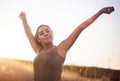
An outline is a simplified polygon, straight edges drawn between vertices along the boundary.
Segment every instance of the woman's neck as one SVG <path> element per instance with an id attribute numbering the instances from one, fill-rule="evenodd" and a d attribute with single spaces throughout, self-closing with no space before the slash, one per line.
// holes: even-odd
<path id="1" fill-rule="evenodd" d="M 55 46 L 54 47 L 53 43 L 49 43 L 51 44 L 44 44 L 43 47 L 43 51 L 48 51 L 54 48 Z"/>

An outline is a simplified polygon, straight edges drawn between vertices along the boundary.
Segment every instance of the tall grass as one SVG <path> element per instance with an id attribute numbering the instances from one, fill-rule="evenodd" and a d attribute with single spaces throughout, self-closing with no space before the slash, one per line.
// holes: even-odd
<path id="1" fill-rule="evenodd" d="M 76 77 L 76 74 L 78 78 L 79 76 L 79 79 L 74 81 L 120 81 L 120 70 L 115 70 L 102 68 L 94 67 L 87 67 L 83 66 L 85 67 L 81 66 L 67 65 L 65 65 L 63 69 L 64 71 L 68 70 L 66 71 L 70 71 L 69 72 L 74 74 L 74 72 Z"/>
<path id="2" fill-rule="evenodd" d="M 61 81 L 120 81 L 120 70 L 114 70 L 101 68 L 93 67 L 86 67 L 80 66 L 68 65 L 64 65 L 63 67 L 62 78 L 61 76 Z M 0 58 L 0 81 L 33 81 L 33 71 L 32 62 L 30 61 L 18 60 L 14 60 L 2 58 Z"/>

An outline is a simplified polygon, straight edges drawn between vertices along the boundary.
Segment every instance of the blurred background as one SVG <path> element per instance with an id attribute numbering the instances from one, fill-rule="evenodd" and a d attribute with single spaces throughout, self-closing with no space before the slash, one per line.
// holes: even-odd
<path id="1" fill-rule="evenodd" d="M 0 3 L 0 56 L 17 59 L 31 60 L 32 62 L 35 56 L 36 56 L 29 43 L 24 31 L 22 23 L 18 16 L 19 16 L 20 12 L 23 11 L 26 13 L 27 19 L 33 33 L 34 34 L 35 34 L 37 27 L 42 24 L 46 24 L 50 26 L 53 30 L 54 34 L 54 41 L 55 45 L 57 45 L 63 40 L 67 37 L 68 37 L 71 32 L 81 23 L 85 20 L 90 17 L 102 8 L 108 6 L 114 6 L 115 10 L 112 14 L 108 15 L 104 14 L 100 16 L 97 20 L 86 29 L 84 30 L 76 41 L 75 43 L 68 53 L 66 59 L 65 64 L 79 65 L 88 66 L 94 66 L 107 68 L 118 69 L 120 70 L 120 18 L 120 0 L 99 0 L 101 1 L 95 0 L 90 0 L 92 1 L 86 0 L 83 1 L 77 0 L 29 0 L 1 0 Z"/>

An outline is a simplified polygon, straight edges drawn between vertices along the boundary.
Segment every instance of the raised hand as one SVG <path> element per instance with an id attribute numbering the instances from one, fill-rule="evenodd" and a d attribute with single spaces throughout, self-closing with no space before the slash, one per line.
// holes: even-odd
<path id="1" fill-rule="evenodd" d="M 114 7 L 103 7 L 105 8 L 101 9 L 102 13 L 106 13 L 109 14 L 113 12 L 114 11 Z"/>
<path id="2" fill-rule="evenodd" d="M 19 16 L 20 19 L 22 20 L 26 18 L 26 16 L 25 12 L 21 12 Z"/>

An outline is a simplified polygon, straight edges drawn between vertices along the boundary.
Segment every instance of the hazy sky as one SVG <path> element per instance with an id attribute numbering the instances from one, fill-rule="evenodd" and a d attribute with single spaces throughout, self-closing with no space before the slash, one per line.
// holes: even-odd
<path id="1" fill-rule="evenodd" d="M 66 59 L 65 64 L 69 64 L 91 66 L 105 67 L 106 68 L 120 69 L 120 0 L 81 0 L 83 1 L 77 0 L 0 0 L 0 56 L 28 60 L 33 60 L 35 56 L 35 54 L 31 47 L 25 34 L 24 31 L 22 23 L 18 16 L 22 10 L 23 11 L 25 12 L 27 16 L 28 22 L 34 34 L 37 28 L 40 24 L 46 24 L 50 26 L 53 30 L 54 34 L 54 41 L 55 45 L 57 45 L 69 35 L 75 28 L 77 26 L 85 20 L 90 17 L 103 7 L 110 6 L 114 6 L 116 11 L 109 15 L 104 14 L 99 17 L 96 21 L 81 33 L 81 34 L 73 46 L 68 53 Z"/>

